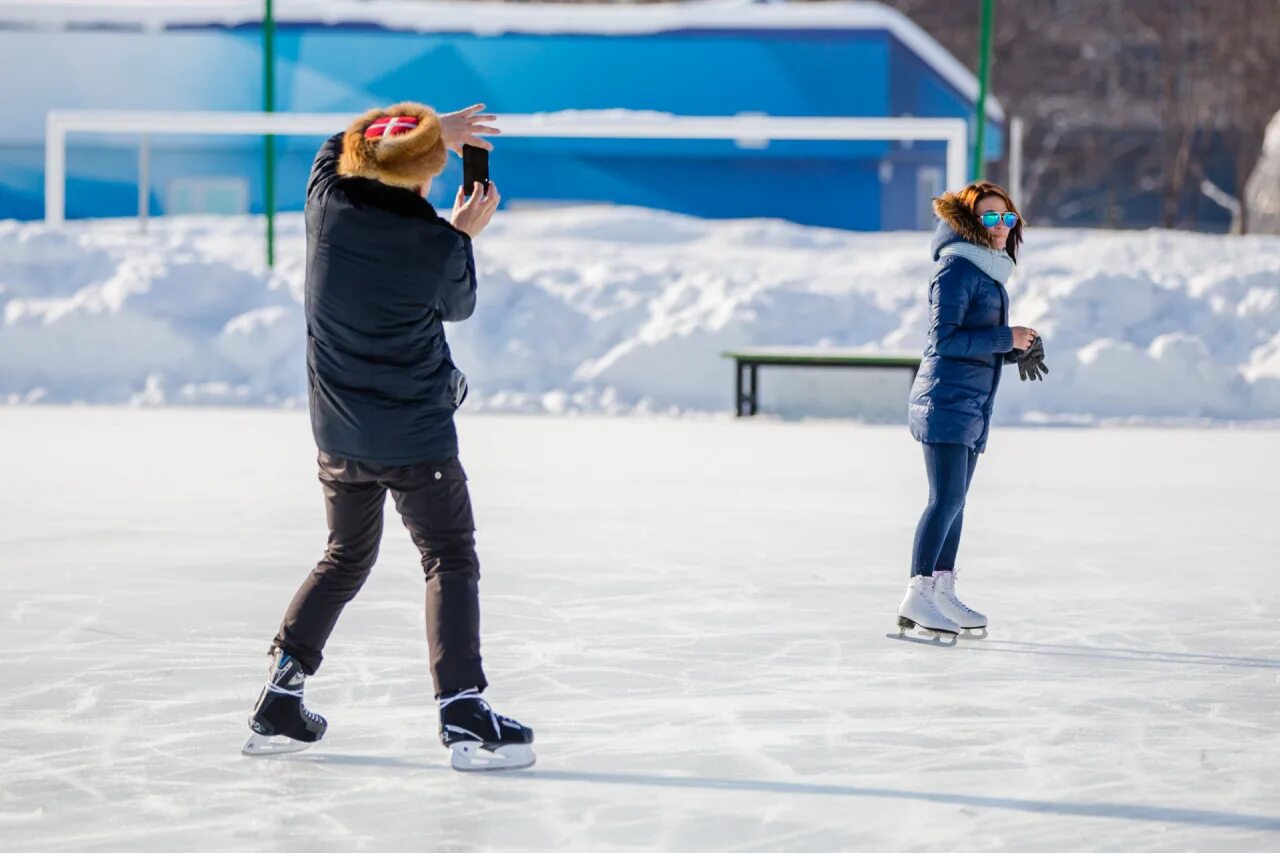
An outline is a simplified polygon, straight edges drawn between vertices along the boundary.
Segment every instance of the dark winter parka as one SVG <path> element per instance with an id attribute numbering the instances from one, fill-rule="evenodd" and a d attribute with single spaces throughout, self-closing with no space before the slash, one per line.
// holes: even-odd
<path id="1" fill-rule="evenodd" d="M 337 168 L 344 149 L 341 133 L 321 146 L 309 179 L 306 206 L 307 265 L 305 291 L 309 401 L 314 436 L 320 451 L 349 459 L 392 466 L 447 459 L 458 454 L 454 414 L 466 384 L 452 362 L 442 322 L 466 320 L 474 312 L 477 286 L 470 238 L 439 217 L 431 205 L 412 190 L 361 177 L 341 177 Z"/>
<path id="2" fill-rule="evenodd" d="M 1008 324 L 1008 296 L 1004 287 L 968 260 L 957 256 L 940 256 L 944 247 L 962 241 L 989 247 L 990 238 L 976 216 L 950 193 L 935 201 L 935 211 L 940 219 L 932 243 L 932 255 L 937 264 L 929 289 L 930 327 L 921 365 L 910 394 L 909 424 L 912 435 L 921 442 L 961 444 L 978 453 L 985 451 L 993 407 L 1003 365 L 1011 361 L 1012 331 Z"/>

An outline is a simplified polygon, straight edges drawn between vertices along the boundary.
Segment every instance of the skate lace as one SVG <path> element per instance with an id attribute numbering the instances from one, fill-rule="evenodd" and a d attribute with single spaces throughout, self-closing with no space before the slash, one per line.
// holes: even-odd
<path id="1" fill-rule="evenodd" d="M 322 719 L 319 715 L 312 712 L 308 709 L 302 701 L 303 695 L 303 689 L 301 688 L 294 690 L 286 689 L 268 681 L 266 688 L 269 692 L 294 697 L 299 699 L 299 709 L 305 718 L 311 722 L 319 724 Z"/>
<path id="2" fill-rule="evenodd" d="M 932 615 L 936 617 L 940 620 L 945 620 L 950 621 L 934 601 L 933 596 L 928 593 L 932 590 L 926 589 L 921 597 L 926 607 L 930 610 Z M 936 587 L 932 591 L 936 593 Z"/>
<path id="3" fill-rule="evenodd" d="M 967 616 L 974 616 L 978 615 L 976 611 L 964 604 L 956 595 L 953 588 L 944 587 L 936 590 L 940 594 L 945 597 L 948 603 L 962 612 Z"/>
<path id="4" fill-rule="evenodd" d="M 439 709 L 442 711 L 455 702 L 462 699 L 472 699 L 478 702 L 484 711 L 489 714 L 495 735 L 501 735 L 500 720 L 506 719 L 495 713 L 489 703 L 481 697 L 478 688 L 467 688 L 450 697 L 439 700 Z"/>

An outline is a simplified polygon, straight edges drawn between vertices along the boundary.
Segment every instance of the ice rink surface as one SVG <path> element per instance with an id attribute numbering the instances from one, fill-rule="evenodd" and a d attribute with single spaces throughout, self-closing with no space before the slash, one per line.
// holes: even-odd
<path id="1" fill-rule="evenodd" d="M 327 739 L 308 752 L 279 760 L 240 757 L 246 717 L 265 674 L 267 644 L 294 590 L 322 552 L 325 529 L 306 414 L 284 411 L 48 408 L 0 408 L 0 849 L 11 850 L 921 850 L 1218 850 L 1280 847 L 1280 433 L 1265 430 L 997 429 L 974 479 L 960 564 L 962 597 L 992 618 L 991 639 L 946 650 L 885 639 L 905 585 L 912 532 L 927 492 L 920 450 L 903 428 L 758 420 L 469 416 L 460 425 L 478 520 L 486 662 L 494 707 L 536 728 L 539 764 L 527 773 L 456 774 L 438 742 L 422 624 L 422 579 L 406 531 L 390 516 L 379 566 L 336 630 L 306 700 L 331 722 Z"/>

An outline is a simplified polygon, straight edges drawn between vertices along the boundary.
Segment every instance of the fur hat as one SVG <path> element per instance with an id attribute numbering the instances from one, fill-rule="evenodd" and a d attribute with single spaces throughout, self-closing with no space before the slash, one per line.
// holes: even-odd
<path id="1" fill-rule="evenodd" d="M 338 172 L 343 177 L 361 177 L 404 188 L 417 188 L 441 172 L 445 165 L 447 153 L 441 134 L 439 118 L 430 108 L 418 103 L 404 102 L 382 109 L 370 110 L 354 121 L 345 132 Z"/>

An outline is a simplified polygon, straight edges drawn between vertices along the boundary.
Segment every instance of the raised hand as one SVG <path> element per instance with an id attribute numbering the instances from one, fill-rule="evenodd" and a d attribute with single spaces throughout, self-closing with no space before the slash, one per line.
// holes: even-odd
<path id="1" fill-rule="evenodd" d="M 484 136 L 502 134 L 499 128 L 485 123 L 496 121 L 497 115 L 483 113 L 485 104 L 476 104 L 462 110 L 438 115 L 442 139 L 447 148 L 460 155 L 464 144 L 490 150 L 494 147 Z"/>

